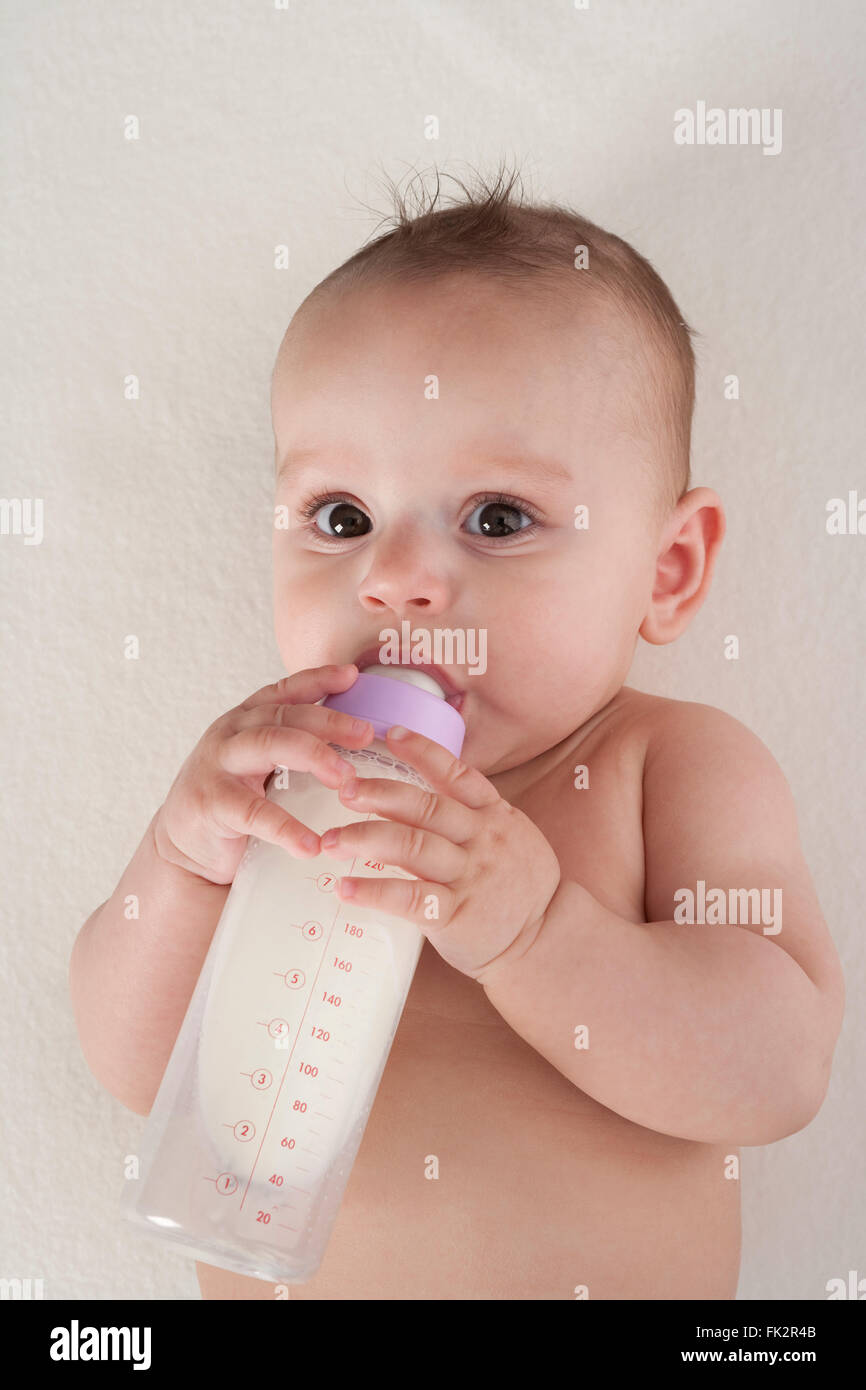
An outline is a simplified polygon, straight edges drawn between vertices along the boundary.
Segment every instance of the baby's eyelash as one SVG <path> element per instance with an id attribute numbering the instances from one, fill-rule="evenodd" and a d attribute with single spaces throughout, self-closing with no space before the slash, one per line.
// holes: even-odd
<path id="1" fill-rule="evenodd" d="M 476 498 L 470 511 L 467 515 L 471 515 L 478 507 L 490 504 L 497 504 L 507 506 L 523 513 L 531 518 L 532 524 L 514 534 L 524 535 L 532 531 L 541 521 L 540 513 L 531 505 L 509 494 L 498 492 L 497 493 L 483 494 Z"/>
<path id="2" fill-rule="evenodd" d="M 524 528 L 520 528 L 513 535 L 523 536 L 534 533 L 542 518 L 533 506 L 509 494 L 498 492 L 482 494 L 475 498 L 467 516 L 471 515 L 480 507 L 491 504 L 498 504 L 512 508 L 523 513 L 531 519 L 531 524 Z M 306 522 L 311 522 L 321 508 L 330 504 L 343 502 L 363 509 L 348 495 L 335 492 L 310 495 L 299 505 L 298 516 Z M 317 539 L 329 543 L 341 543 L 342 538 L 328 535 L 313 526 Z M 511 537 L 486 537 L 495 542 L 508 541 Z"/>
<path id="3" fill-rule="evenodd" d="M 310 520 L 320 508 L 330 503 L 343 502 L 356 505 L 351 498 L 342 494 L 329 493 L 325 494 L 312 495 L 300 504 L 297 515 L 305 520 Z"/>

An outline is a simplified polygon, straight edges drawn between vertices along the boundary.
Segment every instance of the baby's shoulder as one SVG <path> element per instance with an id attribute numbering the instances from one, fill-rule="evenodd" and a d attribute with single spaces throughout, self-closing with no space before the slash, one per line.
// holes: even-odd
<path id="1" fill-rule="evenodd" d="M 766 812 L 772 806 L 779 817 L 789 820 L 792 803 L 790 786 L 783 770 L 772 752 L 756 733 L 736 717 L 715 706 L 701 702 L 678 700 L 633 691 L 623 710 L 633 764 L 639 765 L 645 812 L 673 811 L 674 806 L 685 820 L 694 815 L 696 806 L 710 797 L 715 803 L 724 802 L 736 817 L 747 804 L 762 805 Z"/>
<path id="2" fill-rule="evenodd" d="M 742 735 L 748 740 L 760 741 L 748 727 L 729 713 L 715 706 L 700 702 L 674 699 L 647 693 L 623 686 L 619 725 L 613 721 L 609 733 L 622 735 L 628 733 L 644 739 L 655 748 L 686 735 L 713 732 L 730 736 Z"/>
<path id="3" fill-rule="evenodd" d="M 676 798 L 689 772 L 691 780 L 707 782 L 724 771 L 730 776 L 733 767 L 757 776 L 771 768 L 781 779 L 781 770 L 761 740 L 735 717 L 712 705 L 650 694 L 631 687 L 622 687 L 615 698 L 561 745 L 538 779 L 520 782 L 514 772 L 492 779 L 495 785 L 505 782 L 505 795 L 517 804 L 519 798 L 531 792 L 536 810 L 544 802 L 556 816 L 561 812 L 560 794 L 571 802 L 572 787 L 592 788 L 592 813 L 598 815 L 601 802 L 609 802 L 621 814 L 624 801 L 633 793 L 637 807 L 653 794 Z"/>
<path id="4" fill-rule="evenodd" d="M 667 765 L 677 765 L 681 768 L 685 759 L 692 764 L 716 765 L 734 756 L 741 767 L 755 762 L 764 766 L 775 763 L 773 756 L 757 735 L 737 718 L 718 707 L 701 702 L 674 699 L 623 687 L 611 718 L 598 726 L 598 750 L 614 751 L 620 761 L 624 747 L 628 749 L 631 761 L 643 774 L 648 768 L 658 770 Z"/>

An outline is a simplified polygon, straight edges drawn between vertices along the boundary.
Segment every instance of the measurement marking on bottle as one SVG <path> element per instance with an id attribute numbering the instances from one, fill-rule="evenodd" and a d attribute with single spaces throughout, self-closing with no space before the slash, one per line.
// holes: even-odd
<path id="1" fill-rule="evenodd" d="M 261 1142 L 252 1163 L 240 1203 L 240 1209 L 242 1210 L 258 1163 L 288 1074 L 307 1014 L 311 1006 L 314 992 L 326 958 L 326 950 L 330 949 L 336 921 L 341 914 L 335 911 L 325 947 L 322 951 L 319 960 L 304 1007 L 286 1064 L 263 1131 Z M 267 1075 L 270 1086 L 270 1074 L 263 1071 L 253 1075 Z"/>
<path id="2" fill-rule="evenodd" d="M 215 1179 L 207 1175 L 201 1175 L 208 1181 L 216 1183 L 216 1188 L 220 1195 L 229 1196 L 233 1195 L 237 1189 L 238 1185 L 237 1179 L 233 1173 L 221 1172 Z"/>
<path id="3" fill-rule="evenodd" d="M 269 1088 L 273 1080 L 272 1074 L 266 1069 L 258 1069 L 252 1073 L 241 1071 L 239 1074 L 249 1078 L 254 1088 L 258 1090 L 264 1090 Z"/>
<path id="4" fill-rule="evenodd" d="M 304 971 L 294 970 L 285 971 L 274 971 L 273 974 L 283 979 L 287 988 L 295 989 L 299 989 L 303 987 L 306 978 Z"/>
<path id="5" fill-rule="evenodd" d="M 327 927 L 313 919 L 290 924 L 302 937 L 301 951 L 314 947 L 316 960 L 310 955 L 308 969 L 271 970 L 265 973 L 279 977 L 288 988 L 303 990 L 301 1019 L 277 1016 L 254 1021 L 267 1029 L 278 1048 L 290 1048 L 282 1073 L 261 1067 L 241 1073 L 260 1094 L 267 1090 L 271 1105 L 241 1197 L 241 1209 L 254 1184 L 257 1168 L 266 1162 L 270 1182 L 280 1185 L 290 1176 L 312 1175 L 313 1191 L 288 1182 L 285 1187 L 312 1200 L 320 1190 L 328 1160 L 328 1143 L 324 1154 L 296 1143 L 301 1138 L 324 1137 L 308 1124 L 312 1117 L 339 1124 L 339 1117 L 308 1110 L 319 1068 L 312 1059 L 321 1057 L 321 1051 L 295 1051 L 301 1038 L 311 1050 L 310 1034 L 324 1048 L 329 1042 L 353 1049 L 366 1039 L 368 1026 L 384 996 L 378 977 L 388 966 L 389 943 L 380 923 L 377 931 L 348 919 L 344 905 L 332 899 L 333 915 Z M 276 1158 L 273 1150 L 286 1123 L 300 1120 L 301 1128 L 290 1141 L 285 1136 L 281 1144 L 295 1149 L 294 1157 Z M 339 874 L 327 871 L 304 876 L 319 892 L 335 894 Z M 259 1209 L 256 1219 L 267 1223 L 278 1205 L 262 1208 L 262 1191 L 253 1187 Z M 353 973 L 355 982 L 354 999 L 348 1000 L 339 993 Z M 317 1167 L 312 1170 L 298 1163 L 300 1152 L 317 1159 Z M 238 1126 L 255 1134 L 256 1126 L 247 1121 L 235 1123 L 235 1139 L 239 1139 Z M 365 872 L 364 862 L 355 857 L 348 872 Z M 299 1112 L 290 1121 L 280 1108 L 284 1087 L 287 1095 L 282 1110 Z M 223 1193 L 227 1183 L 242 1184 L 235 1175 L 223 1174 Z M 347 1060 L 333 1056 L 333 1045 L 328 1058 L 330 1065 L 345 1065 Z M 325 1074 L 332 1084 L 345 1085 L 345 1080 L 333 1074 Z M 289 1077 L 297 1055 L 301 1077 Z M 342 1103 L 335 1095 L 318 1091 L 319 1098 Z M 279 1222 L 282 1228 L 298 1234 L 298 1228 Z M 348 1011 L 356 1013 L 354 1025 L 348 1020 Z M 361 820 L 378 820 L 373 812 Z M 365 987 L 360 984 L 362 977 L 372 982 Z M 373 971 L 360 966 L 362 958 Z M 272 1123 L 275 1129 L 274 1139 L 269 1138 Z M 415 878 L 406 872 L 398 876 Z M 294 932 L 289 939 L 298 943 Z"/>

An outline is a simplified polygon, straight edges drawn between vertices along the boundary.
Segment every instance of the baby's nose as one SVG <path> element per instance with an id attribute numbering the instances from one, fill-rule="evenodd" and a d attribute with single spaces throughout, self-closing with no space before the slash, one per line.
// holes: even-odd
<path id="1" fill-rule="evenodd" d="M 407 563 L 380 561 L 374 563 L 358 590 L 360 602 L 367 611 L 378 612 L 386 608 L 397 614 L 423 613 L 427 615 L 443 613 L 452 600 L 452 587 L 443 568 L 436 569 L 425 563 L 420 563 L 417 555 Z"/>

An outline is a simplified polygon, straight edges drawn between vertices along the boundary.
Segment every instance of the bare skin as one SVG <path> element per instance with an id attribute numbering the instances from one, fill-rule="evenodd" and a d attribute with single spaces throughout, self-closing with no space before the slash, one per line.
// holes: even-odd
<path id="1" fill-rule="evenodd" d="M 644 360 L 634 329 L 613 317 L 458 277 L 429 285 L 349 292 L 306 310 L 281 351 L 273 385 L 278 501 L 290 525 L 274 529 L 274 634 L 287 672 L 352 661 L 386 630 L 482 629 L 490 636 L 486 672 L 447 671 L 463 693 L 467 735 L 461 758 L 526 818 L 521 834 L 547 839 L 569 890 L 527 951 L 485 981 L 452 967 L 427 942 L 322 1265 L 307 1285 L 281 1286 L 197 1264 L 203 1297 L 321 1299 L 732 1299 L 739 1263 L 739 1182 L 730 1169 L 739 1144 L 768 1144 L 807 1125 L 823 1101 L 843 1006 L 839 965 L 800 852 L 790 792 L 763 744 L 716 710 L 647 696 L 625 686 L 638 636 L 660 646 L 681 636 L 706 598 L 725 523 L 718 495 L 700 486 L 659 511 L 655 487 L 665 448 L 639 407 L 624 409 Z M 114 1095 L 147 1114 L 221 907 L 233 867 L 208 840 L 198 784 L 211 764 L 194 758 L 129 875 L 83 936 L 71 973 L 87 1058 Z M 776 940 L 755 927 L 683 930 L 672 923 L 674 890 L 703 878 L 725 888 L 769 883 L 785 890 L 785 929 Z M 276 745 L 246 734 L 250 747 L 231 766 L 236 834 L 249 829 L 249 800 Z M 123 924 L 123 894 L 147 892 L 151 876 L 160 931 L 132 934 Z M 488 495 L 505 491 L 514 534 L 491 535 Z M 570 1022 L 587 1018 L 596 1042 L 582 1058 L 570 1044 Z M 308 707 L 290 720 L 317 733 L 324 711 Z M 432 846 L 429 872 L 402 861 L 409 874 L 444 882 Z M 591 768 L 590 791 L 572 787 L 576 762 Z M 507 858 L 513 885 L 519 882 L 520 851 Z M 576 529 L 576 508 L 588 508 L 589 529 Z M 475 921 L 491 922 L 485 898 Z M 424 1176 L 432 1155 L 440 1176 Z"/>
<path id="2" fill-rule="evenodd" d="M 581 1285 L 592 1299 L 733 1299 L 736 1291 L 740 1250 L 740 1183 L 724 1176 L 731 1145 L 692 1143 L 632 1123 L 576 1088 L 505 1023 L 478 983 L 449 968 L 427 941 L 319 1274 L 304 1285 L 275 1285 L 196 1262 L 200 1288 L 205 1299 L 573 1299 Z M 641 821 L 641 787 L 646 746 L 656 708 L 667 703 L 625 687 L 584 733 L 566 741 L 539 776 L 527 779 L 520 768 L 489 777 L 502 795 L 529 816 L 553 844 L 563 870 L 627 920 L 644 921 L 644 846 Z M 592 794 L 574 795 L 569 773 L 576 760 L 592 766 Z M 431 1153 L 439 1159 L 439 1179 L 425 1180 L 425 1159 Z"/>

